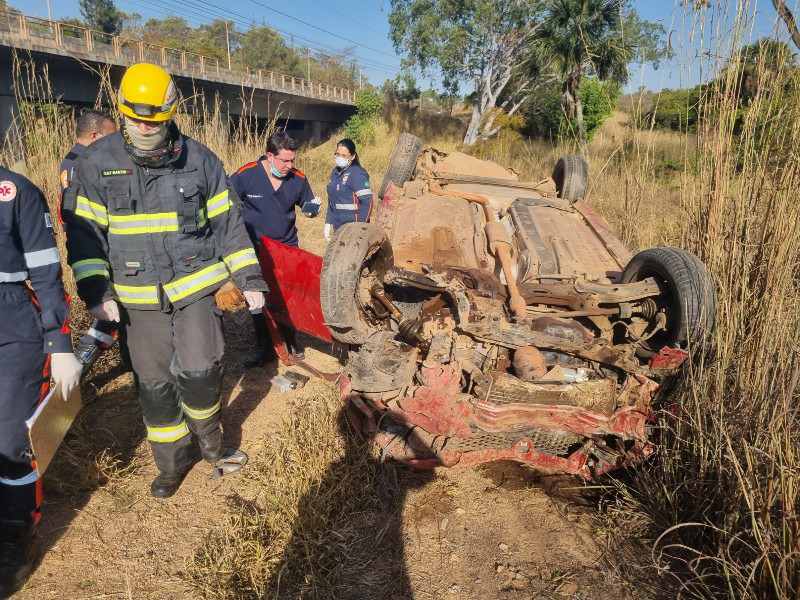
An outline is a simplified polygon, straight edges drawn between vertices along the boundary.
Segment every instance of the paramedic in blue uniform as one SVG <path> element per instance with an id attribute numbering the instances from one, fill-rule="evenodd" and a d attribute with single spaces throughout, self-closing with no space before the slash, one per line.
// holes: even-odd
<path id="1" fill-rule="evenodd" d="M 325 239 L 329 240 L 333 231 L 346 223 L 355 222 L 366 222 L 370 214 L 372 198 L 368 173 L 360 164 L 355 144 L 351 139 L 346 138 L 338 141 L 334 156 L 335 166 L 332 171 L 327 188 L 328 198 L 328 205 L 324 235 Z"/>
<path id="2" fill-rule="evenodd" d="M 60 260 L 53 233 L 53 221 L 41 191 L 25 178 L 0 166 L 0 599 L 9 595 L 24 582 L 34 563 L 34 533 L 40 518 L 42 489 L 31 451 L 26 423 L 49 388 L 48 371 L 62 398 L 67 398 L 79 382 L 82 366 L 73 354 L 67 322 L 68 306 L 62 283 Z M 34 305 L 29 288 L 33 289 L 38 307 Z"/>
<path id="3" fill-rule="evenodd" d="M 319 213 L 321 201 L 313 193 L 309 183 L 304 174 L 294 167 L 298 145 L 296 141 L 284 132 L 276 132 L 267 141 L 266 153 L 257 160 L 243 165 L 230 179 L 230 184 L 241 200 L 242 206 L 241 211 L 247 231 L 257 251 L 260 244 L 259 240 L 263 236 L 291 246 L 298 246 L 295 210 L 298 206 L 306 217 L 314 217 Z M 246 362 L 246 367 L 256 367 L 276 358 L 263 311 L 259 310 L 252 313 L 258 348 L 254 357 Z M 304 352 L 297 342 L 295 332 L 287 327 L 281 327 L 281 332 L 295 359 L 304 360 Z"/>

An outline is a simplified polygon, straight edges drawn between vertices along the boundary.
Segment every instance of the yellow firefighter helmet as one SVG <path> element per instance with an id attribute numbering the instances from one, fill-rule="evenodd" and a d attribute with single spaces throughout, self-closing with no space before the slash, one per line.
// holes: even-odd
<path id="1" fill-rule="evenodd" d="M 123 76 L 118 93 L 118 107 L 121 113 L 130 118 L 153 122 L 162 122 L 170 120 L 176 111 L 178 102 L 178 94 L 177 89 L 170 75 L 162 68 L 156 65 L 147 63 L 139 63 L 130 66 Z"/>

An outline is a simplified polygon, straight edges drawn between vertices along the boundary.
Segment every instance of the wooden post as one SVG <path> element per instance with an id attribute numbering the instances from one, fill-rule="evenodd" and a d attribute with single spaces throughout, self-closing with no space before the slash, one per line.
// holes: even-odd
<path id="1" fill-rule="evenodd" d="M 296 82 L 294 75 L 291 79 L 292 83 L 292 91 L 295 91 L 295 80 Z"/>
<path id="2" fill-rule="evenodd" d="M 61 47 L 63 45 L 62 36 L 61 26 L 60 22 L 56 22 L 52 25 L 54 26 L 55 39 L 57 47 Z"/>
<path id="3" fill-rule="evenodd" d="M 200 55 L 200 69 L 202 74 L 205 74 L 205 57 L 204 55 Z"/>
<path id="4" fill-rule="evenodd" d="M 219 76 L 220 71 L 219 62 L 219 60 L 217 59 L 215 59 L 216 67 L 216 71 Z"/>
<path id="5" fill-rule="evenodd" d="M 285 75 L 281 74 L 281 88 L 284 89 L 285 89 L 286 85 L 285 84 Z"/>
<path id="6" fill-rule="evenodd" d="M 181 65 L 182 69 L 186 70 L 187 68 L 187 58 L 186 51 L 183 51 L 181 55 Z"/>
<path id="7" fill-rule="evenodd" d="M 29 36 L 27 25 L 27 18 L 23 15 L 19 15 L 18 17 L 20 33 L 21 37 L 27 39 Z"/>
<path id="8" fill-rule="evenodd" d="M 87 47 L 87 51 L 90 52 L 92 51 L 92 33 L 89 29 L 85 29 L 84 32 L 85 42 Z"/>
<path id="9" fill-rule="evenodd" d="M 139 60 L 140 62 L 144 62 L 144 43 L 145 42 L 141 41 L 138 43 L 139 53 Z"/>

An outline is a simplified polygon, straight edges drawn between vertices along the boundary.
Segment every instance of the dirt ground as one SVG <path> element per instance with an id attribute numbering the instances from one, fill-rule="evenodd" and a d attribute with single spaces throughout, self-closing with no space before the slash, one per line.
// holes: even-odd
<path id="1" fill-rule="evenodd" d="M 43 558 L 25 588 L 14 597 L 21 599 L 97 599 L 104 598 L 153 599 L 198 597 L 184 584 L 183 569 L 206 535 L 231 509 L 225 500 L 233 491 L 247 497 L 246 480 L 236 476 L 211 481 L 207 466 L 196 465 L 175 497 L 161 502 L 148 496 L 149 483 L 155 472 L 146 442 L 130 373 L 111 372 L 95 376 L 87 394 L 88 404 L 48 473 L 42 534 Z M 453 470 L 403 478 L 405 498 L 400 538 L 404 546 L 396 555 L 395 571 L 407 579 L 415 600 L 446 598 L 485 599 L 571 598 L 580 600 L 633 597 L 603 568 L 602 549 L 592 533 L 592 515 L 575 504 L 549 497 L 532 474 L 513 464 L 501 464 L 474 470 Z M 314 379 L 300 392 L 282 393 L 269 388 L 277 367 L 244 370 L 240 362 L 254 344 L 247 314 L 226 319 L 227 352 L 224 397 L 228 400 L 224 420 L 227 441 L 255 457 L 264 438 L 277 431 L 296 396 L 325 393 L 325 383 Z M 321 348 L 307 350 L 310 363 L 332 371 L 338 363 Z"/>

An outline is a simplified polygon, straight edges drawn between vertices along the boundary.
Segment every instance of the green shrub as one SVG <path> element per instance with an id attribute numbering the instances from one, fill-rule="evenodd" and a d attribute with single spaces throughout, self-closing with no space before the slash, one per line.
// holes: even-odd
<path id="1" fill-rule="evenodd" d="M 345 129 L 346 135 L 358 143 L 366 143 L 374 140 L 375 136 L 375 127 L 383 108 L 383 99 L 378 91 L 370 87 L 361 90 L 357 93 L 355 98 L 356 114 L 349 118 L 345 125 Z"/>
<path id="2" fill-rule="evenodd" d="M 542 87 L 534 93 L 528 102 L 524 114 L 526 123 L 522 131 L 529 136 L 554 140 L 577 130 L 574 124 L 567 122 L 561 103 L 561 89 L 559 83 Z M 620 96 L 620 86 L 613 82 L 605 82 L 593 77 L 587 77 L 582 80 L 579 93 L 583 105 L 584 121 L 589 141 L 603 123 L 614 111 Z"/>
<path id="3" fill-rule="evenodd" d="M 615 109 L 620 96 L 620 87 L 616 82 L 608 81 L 602 81 L 596 78 L 586 78 L 582 80 L 579 90 L 579 95 L 583 105 L 584 121 L 587 134 L 587 140 L 591 140 L 593 136 L 599 129 L 608 117 L 610 117 Z"/>
<path id="4" fill-rule="evenodd" d="M 532 95 L 526 104 L 523 115 L 525 119 L 525 125 L 522 132 L 531 137 L 554 140 L 558 138 L 561 128 L 563 113 L 561 106 L 560 85 L 553 84 L 538 88 Z"/>
<path id="5" fill-rule="evenodd" d="M 690 89 L 664 90 L 655 96 L 653 108 L 645 114 L 642 126 L 647 127 L 653 126 L 659 128 L 685 132 L 696 132 L 698 119 L 698 109 L 702 92 L 701 85 Z"/>

